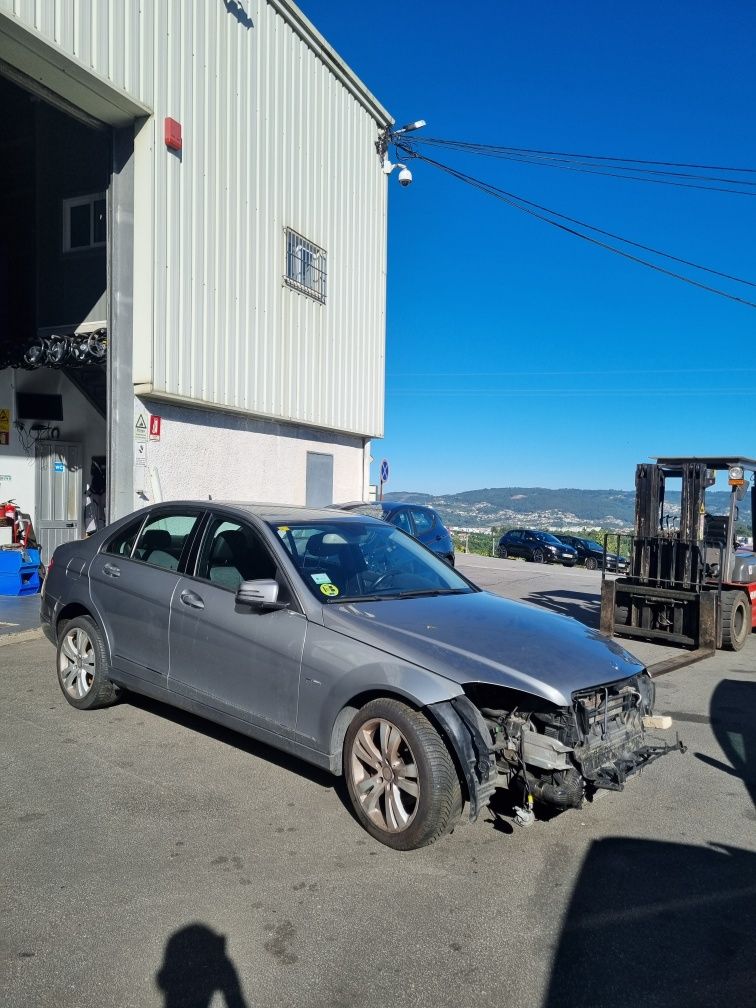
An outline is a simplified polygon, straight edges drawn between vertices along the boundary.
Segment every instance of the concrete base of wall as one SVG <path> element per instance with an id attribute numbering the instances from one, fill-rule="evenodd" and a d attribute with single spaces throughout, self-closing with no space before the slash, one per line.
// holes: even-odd
<path id="1" fill-rule="evenodd" d="M 338 502 L 367 499 L 370 444 L 362 438 L 168 403 L 135 397 L 135 463 L 134 472 L 135 508 L 161 500 L 196 498 L 230 499 L 304 505 L 306 498 L 307 452 L 332 453 L 334 462 L 333 501 Z M 153 415 L 161 417 L 159 441 L 150 438 L 150 419 Z M 146 433 L 139 420 L 140 416 L 144 418 Z"/>

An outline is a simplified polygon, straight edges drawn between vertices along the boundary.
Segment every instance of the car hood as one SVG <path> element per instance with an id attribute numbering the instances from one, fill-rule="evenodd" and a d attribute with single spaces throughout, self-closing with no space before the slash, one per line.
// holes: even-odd
<path id="1" fill-rule="evenodd" d="M 484 591 L 471 594 L 331 605 L 324 607 L 323 618 L 325 626 L 427 669 L 457 683 L 479 682 L 513 688 L 534 694 L 562 707 L 569 704 L 572 691 L 594 687 L 639 673 L 644 666 L 612 639 L 574 620 L 531 605 L 506 600 Z"/>

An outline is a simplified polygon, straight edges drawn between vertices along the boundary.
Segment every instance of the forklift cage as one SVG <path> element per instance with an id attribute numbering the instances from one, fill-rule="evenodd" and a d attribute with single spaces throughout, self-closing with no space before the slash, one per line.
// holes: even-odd
<path id="1" fill-rule="evenodd" d="M 705 510 L 705 490 L 716 482 L 714 472 L 728 470 L 737 465 L 756 471 L 756 461 L 742 458 L 665 458 L 637 466 L 635 528 L 634 534 L 617 534 L 619 551 L 621 538 L 629 541 L 629 571 L 627 577 L 608 579 L 605 564 L 602 573 L 601 629 L 604 633 L 652 640 L 710 651 L 721 645 L 722 592 L 735 556 L 734 532 L 737 499 L 736 486 L 732 487 L 728 516 L 709 516 Z M 676 518 L 663 514 L 665 480 L 678 477 L 682 482 L 679 527 Z M 751 525 L 756 526 L 756 486 L 751 487 Z M 604 537 L 605 553 L 608 538 Z"/>

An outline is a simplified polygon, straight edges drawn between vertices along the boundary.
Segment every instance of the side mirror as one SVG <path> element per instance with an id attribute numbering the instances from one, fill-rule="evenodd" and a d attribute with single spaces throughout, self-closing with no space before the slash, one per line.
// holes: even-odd
<path id="1" fill-rule="evenodd" d="M 242 582 L 236 593 L 236 604 L 262 609 L 282 609 L 288 607 L 288 603 L 278 602 L 279 585 L 275 579 L 260 579 Z"/>

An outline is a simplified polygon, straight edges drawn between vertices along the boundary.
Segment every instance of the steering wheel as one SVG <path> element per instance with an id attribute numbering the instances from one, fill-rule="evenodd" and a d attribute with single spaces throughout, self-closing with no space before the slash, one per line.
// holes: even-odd
<path id="1" fill-rule="evenodd" d="M 372 584 L 370 589 L 371 591 L 379 588 L 387 579 L 392 578 L 401 573 L 401 571 L 393 570 L 389 570 L 379 575 L 377 579 Z"/>

